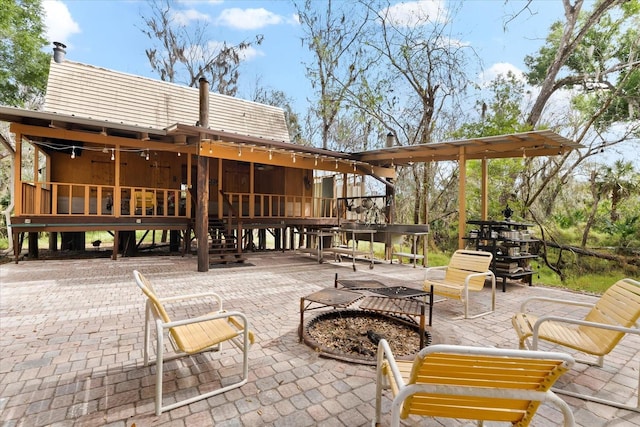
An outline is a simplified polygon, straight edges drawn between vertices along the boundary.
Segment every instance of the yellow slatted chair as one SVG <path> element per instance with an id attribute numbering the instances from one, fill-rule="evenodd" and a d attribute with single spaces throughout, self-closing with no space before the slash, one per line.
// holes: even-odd
<path id="1" fill-rule="evenodd" d="M 222 308 L 222 300 L 219 295 L 211 292 L 164 298 L 159 298 L 148 280 L 139 271 L 134 270 L 133 274 L 137 284 L 147 298 L 145 314 L 144 365 L 151 363 L 156 363 L 156 389 L 155 410 L 157 415 L 169 410 L 220 394 L 243 385 L 248 381 L 248 351 L 255 338 L 249 328 L 248 318 L 242 313 L 235 311 L 225 312 Z M 176 358 L 209 350 L 219 350 L 221 343 L 229 342 L 235 345 L 242 353 L 243 357 L 241 378 L 237 381 L 214 390 L 164 406 L 162 406 L 163 398 L 163 363 Z M 212 299 L 217 309 L 208 314 L 189 319 L 171 321 L 164 303 L 192 300 L 200 302 Z M 149 361 L 151 331 L 155 328 L 157 341 L 155 360 Z M 168 329 L 169 340 L 177 354 L 164 357 L 165 333 Z"/>
<path id="2" fill-rule="evenodd" d="M 492 295 L 491 310 L 471 316 L 471 318 L 476 318 L 495 311 L 495 291 L 496 283 L 494 273 L 490 270 L 490 266 L 493 256 L 490 252 L 466 250 L 456 250 L 447 266 L 432 267 L 425 270 L 424 290 L 428 291 L 433 284 L 434 295 L 442 296 L 447 298 L 461 300 L 464 306 L 464 318 L 469 318 L 469 292 L 477 292 L 483 289 L 487 278 L 491 278 L 492 288 Z M 432 278 L 432 272 L 444 269 L 445 275 L 443 279 L 438 279 Z"/>
<path id="3" fill-rule="evenodd" d="M 156 202 L 155 197 L 153 192 L 149 191 L 134 191 L 134 200 L 135 208 L 136 212 L 145 212 L 150 215 L 154 211 Z"/>
<path id="4" fill-rule="evenodd" d="M 565 427 L 575 425 L 574 417 L 568 405 L 550 390 L 555 381 L 574 364 L 573 358 L 569 355 L 561 353 L 448 345 L 434 345 L 423 348 L 413 361 L 395 360 L 388 343 L 383 339 L 379 344 L 377 359 L 376 408 L 374 425 L 379 426 L 381 421 L 382 388 L 390 388 L 393 398 L 391 406 L 391 426 L 399 426 L 400 420 L 412 415 L 477 420 L 479 426 L 484 421 L 510 422 L 515 426 L 528 426 L 541 403 L 548 402 L 558 407 L 563 414 Z"/>
<path id="5" fill-rule="evenodd" d="M 618 281 L 606 291 L 595 304 L 544 297 L 532 297 L 523 301 L 519 312 L 512 317 L 512 323 L 519 338 L 519 347 L 536 350 L 540 340 L 546 341 L 580 351 L 597 357 L 597 362 L 592 364 L 602 367 L 605 355 L 609 354 L 626 334 L 640 335 L 638 324 L 640 317 L 640 282 L 627 278 Z M 539 317 L 527 311 L 527 306 L 534 301 L 541 301 L 547 304 L 557 304 L 592 308 L 583 319 L 577 319 L 552 315 Z M 616 407 L 640 412 L 640 369 L 639 371 L 638 401 L 636 407 L 583 394 L 557 389 L 556 392 Z"/>

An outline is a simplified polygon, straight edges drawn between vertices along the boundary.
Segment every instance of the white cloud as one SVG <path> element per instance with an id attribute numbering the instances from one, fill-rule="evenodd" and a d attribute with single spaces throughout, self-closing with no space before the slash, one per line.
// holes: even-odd
<path id="1" fill-rule="evenodd" d="M 252 46 L 250 46 L 245 49 L 239 52 L 240 57 L 242 61 L 249 61 L 257 57 L 265 56 L 265 53 L 263 51 L 256 49 Z"/>
<path id="2" fill-rule="evenodd" d="M 262 28 L 271 25 L 275 25 L 284 22 L 284 18 L 263 8 L 251 9 L 230 8 L 222 11 L 217 20 L 217 24 L 241 30 L 253 30 Z"/>
<path id="3" fill-rule="evenodd" d="M 42 4 L 44 12 L 44 23 L 46 27 L 46 37 L 50 42 L 57 41 L 69 45 L 69 39 L 73 34 L 77 34 L 81 32 L 79 25 L 72 17 L 66 5 L 60 0 L 45 0 Z"/>
<path id="4" fill-rule="evenodd" d="M 185 9 L 187 10 L 174 11 L 172 15 L 173 20 L 179 25 L 186 26 L 194 21 L 209 21 L 210 19 L 209 15 L 200 12 L 194 9 Z"/>
<path id="5" fill-rule="evenodd" d="M 489 68 L 480 74 L 478 79 L 481 85 L 485 86 L 493 80 L 500 75 L 506 76 L 509 71 L 513 73 L 515 77 L 519 80 L 525 80 L 523 71 L 518 68 L 512 64 L 508 63 L 495 63 Z"/>
<path id="6" fill-rule="evenodd" d="M 442 0 L 417 0 L 419 1 L 402 2 L 384 9 L 380 12 L 381 16 L 385 16 L 388 21 L 393 25 L 403 27 L 414 27 L 426 24 L 426 23 L 445 22 L 447 10 Z"/>

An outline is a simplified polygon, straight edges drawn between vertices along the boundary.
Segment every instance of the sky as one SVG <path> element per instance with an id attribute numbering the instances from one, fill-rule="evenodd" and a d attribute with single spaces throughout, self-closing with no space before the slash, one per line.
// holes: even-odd
<path id="1" fill-rule="evenodd" d="M 310 83 L 305 75 L 305 63 L 312 60 L 309 52 L 301 43 L 303 32 L 291 2 L 286 0 L 273 1 L 215 0 L 202 1 L 182 0 L 176 3 L 176 18 L 189 22 L 196 20 L 207 22 L 212 40 L 234 43 L 252 39 L 258 34 L 264 35 L 263 43 L 249 51 L 240 71 L 242 84 L 238 93 L 239 97 L 250 98 L 257 84 L 282 91 L 293 99 L 299 113 L 313 96 Z M 47 39 L 67 45 L 67 59 L 101 67 L 153 78 L 159 78 L 151 69 L 144 51 L 152 44 L 140 29 L 144 27 L 141 16 L 149 14 L 147 1 L 123 0 L 44 0 L 43 5 L 46 13 Z M 533 54 L 542 44 L 552 22 L 562 16 L 561 0 L 536 0 L 529 8 L 505 28 L 505 22 L 526 2 L 517 0 L 473 0 L 464 2 L 455 20 L 454 30 L 461 34 L 462 42 L 471 45 L 483 61 L 484 72 L 478 79 L 489 79 L 499 71 L 524 69 L 523 60 L 525 54 Z M 399 18 L 437 6 L 440 1 L 420 1 L 398 2 L 394 6 Z"/>
<path id="2" fill-rule="evenodd" d="M 256 1 L 242 0 L 175 0 L 175 18 L 188 25 L 196 21 L 207 22 L 211 42 L 225 41 L 231 44 L 254 39 L 259 33 L 265 37 L 263 43 L 247 51 L 240 69 L 241 76 L 237 97 L 251 99 L 257 86 L 282 91 L 292 100 L 294 110 L 302 115 L 308 110 L 309 100 L 314 98 L 312 87 L 305 73 L 305 64 L 314 60 L 301 40 L 304 34 L 291 0 Z M 67 59 L 74 61 L 137 75 L 160 79 L 151 69 L 144 50 L 153 44 L 141 30 L 144 26 L 142 16 L 150 16 L 147 0 L 43 0 L 48 41 L 66 44 Z M 477 83 L 488 82 L 498 74 L 511 70 L 517 74 L 525 71 L 524 57 L 535 53 L 543 45 L 551 24 L 563 18 L 562 0 L 533 0 L 530 4 L 522 0 L 467 0 L 454 3 L 459 8 L 452 23 L 452 34 L 456 34 L 460 42 L 473 48 L 483 64 L 475 77 Z M 420 0 L 416 1 L 392 1 L 393 14 L 400 20 L 406 20 L 422 12 L 428 12 L 437 7 L 455 7 L 446 0 Z M 614 158 L 622 157 L 625 153 L 611 153 Z M 592 1 L 587 1 L 584 8 L 590 8 Z M 322 5 L 322 0 L 313 0 L 316 5 Z"/>

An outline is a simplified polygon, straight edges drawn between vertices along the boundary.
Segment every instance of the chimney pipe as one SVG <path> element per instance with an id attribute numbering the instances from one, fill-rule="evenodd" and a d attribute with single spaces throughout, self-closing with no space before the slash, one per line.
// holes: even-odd
<path id="1" fill-rule="evenodd" d="M 395 137 L 394 133 L 390 132 L 386 135 L 386 146 L 387 148 L 392 147 L 394 146 L 395 138 Z"/>
<path id="2" fill-rule="evenodd" d="M 64 60 L 66 52 L 65 47 L 66 49 L 66 45 L 60 42 L 53 42 L 54 46 L 53 50 L 54 54 L 54 61 L 57 63 L 62 63 Z"/>
<path id="3" fill-rule="evenodd" d="M 206 78 L 202 77 L 199 80 L 199 97 L 200 101 L 199 106 L 199 118 L 200 126 L 205 128 L 209 128 L 209 83 Z"/>

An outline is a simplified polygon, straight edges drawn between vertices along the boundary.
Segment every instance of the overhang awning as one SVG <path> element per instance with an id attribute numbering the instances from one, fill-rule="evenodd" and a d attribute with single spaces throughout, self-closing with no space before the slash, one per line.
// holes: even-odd
<path id="1" fill-rule="evenodd" d="M 571 140 L 548 130 L 541 130 L 522 133 L 475 138 L 407 146 L 396 146 L 363 152 L 353 153 L 352 158 L 365 162 L 381 166 L 386 165 L 409 165 L 420 162 L 443 161 L 459 160 L 462 151 L 466 160 L 473 159 L 483 159 L 529 157 L 559 155 L 574 149 L 583 148 L 583 146 Z"/>

